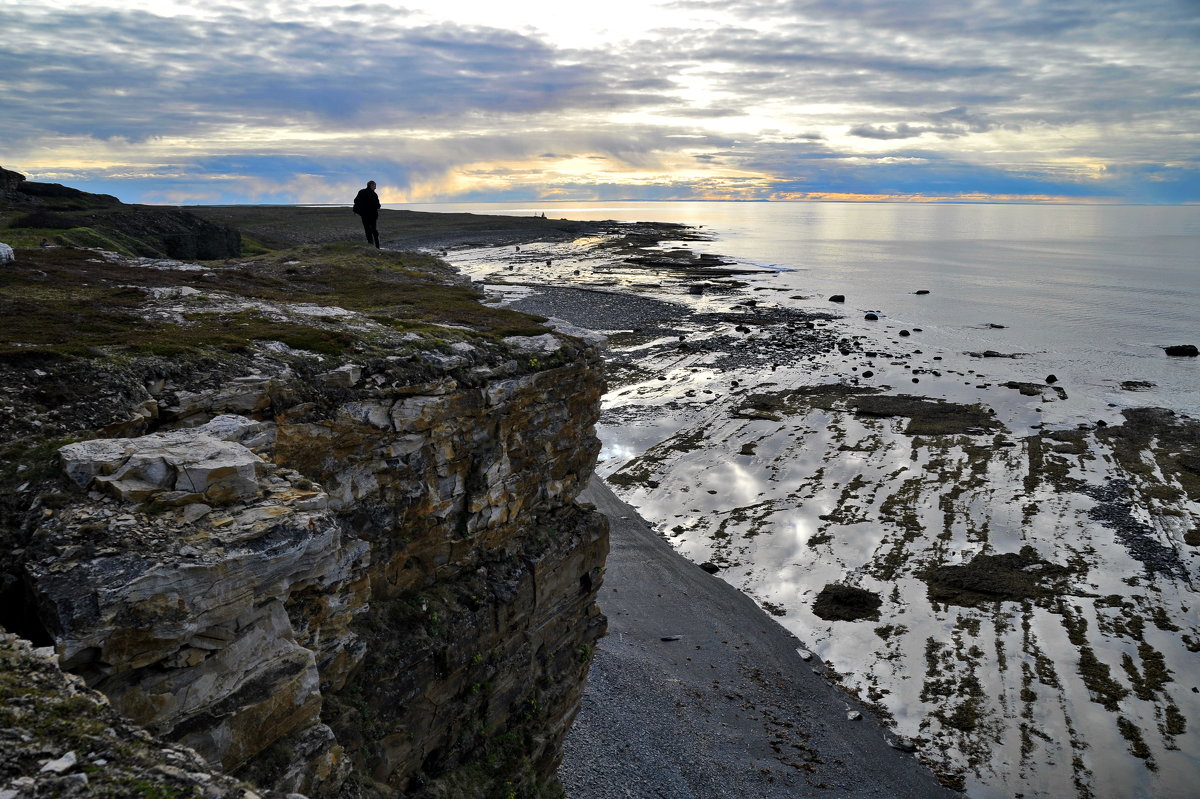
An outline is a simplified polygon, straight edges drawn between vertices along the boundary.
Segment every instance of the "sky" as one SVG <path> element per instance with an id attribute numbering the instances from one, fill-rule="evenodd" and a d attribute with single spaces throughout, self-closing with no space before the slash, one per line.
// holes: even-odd
<path id="1" fill-rule="evenodd" d="M 1200 203 L 1200 0 L 605 0 L 583 3 L 566 0 L 383 0 L 210 0 L 200 3 L 165 0 L 0 0 L 0 165 L 28 176 L 146 203 L 346 203 L 368 179 L 376 180 L 384 203 L 587 200 L 825 200 Z"/>

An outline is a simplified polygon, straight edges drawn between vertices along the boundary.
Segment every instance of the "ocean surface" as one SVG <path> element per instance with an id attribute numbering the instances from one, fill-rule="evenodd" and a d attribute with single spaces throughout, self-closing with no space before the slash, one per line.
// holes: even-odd
<path id="1" fill-rule="evenodd" d="M 1165 407 L 1200 417 L 1200 359 L 1165 357 L 1162 346 L 1200 342 L 1200 207 L 1058 205 L 675 202 L 416 204 L 388 208 L 595 220 L 676 222 L 702 228 L 713 240 L 687 246 L 774 271 L 772 282 L 812 296 L 811 307 L 844 312 L 851 322 L 871 310 L 893 325 L 922 328 L 921 341 L 928 350 L 954 354 L 989 351 L 1020 355 L 1014 359 L 987 358 L 987 373 L 998 379 L 1041 381 L 1052 372 L 1074 397 L 1048 422 L 1065 424 L 1107 417 L 1104 411 L 1132 405 Z M 1122 381 L 1139 381 L 1155 385 L 1138 393 L 1120 389 Z M 845 306 L 831 306 L 827 296 L 845 294 Z M 948 398 L 968 400 L 972 397 L 943 389 Z"/>

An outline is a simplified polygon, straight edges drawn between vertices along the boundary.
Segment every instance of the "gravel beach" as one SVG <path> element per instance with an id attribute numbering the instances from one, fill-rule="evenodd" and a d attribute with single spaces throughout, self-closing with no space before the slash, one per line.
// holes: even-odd
<path id="1" fill-rule="evenodd" d="M 765 799 L 812 796 L 914 798 L 950 797 L 959 795 L 942 787 L 894 735 L 879 726 L 872 714 L 826 680 L 824 667 L 814 655 L 805 661 L 801 643 L 762 611 L 749 597 L 679 555 L 597 477 L 582 497 L 611 519 L 612 542 L 600 604 L 609 619 L 609 635 L 598 645 L 581 711 L 567 739 L 560 775 L 571 799 L 653 798 L 658 799 Z"/>

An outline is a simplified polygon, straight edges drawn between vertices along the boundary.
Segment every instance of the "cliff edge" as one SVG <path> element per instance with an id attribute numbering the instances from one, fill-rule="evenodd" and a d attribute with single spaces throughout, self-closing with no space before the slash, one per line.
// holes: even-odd
<path id="1" fill-rule="evenodd" d="M 538 318 L 481 305 L 471 285 L 429 256 L 334 244 L 307 246 L 237 261 L 194 263 L 62 247 L 20 248 L 0 272 L 0 548 L 0 626 L 54 652 L 61 666 L 104 695 L 118 713 L 164 741 L 193 750 L 211 766 L 267 790 L 322 796 L 554 796 L 563 737 L 577 710 L 593 647 L 606 625 L 595 604 L 609 539 L 605 519 L 574 501 L 589 479 L 599 446 L 594 431 L 604 381 L 595 347 L 543 326 Z M 28 747 L 2 761 L 0 790 L 45 783 L 48 756 Z M 71 769 L 99 785 L 108 762 L 97 746 L 80 746 Z"/>

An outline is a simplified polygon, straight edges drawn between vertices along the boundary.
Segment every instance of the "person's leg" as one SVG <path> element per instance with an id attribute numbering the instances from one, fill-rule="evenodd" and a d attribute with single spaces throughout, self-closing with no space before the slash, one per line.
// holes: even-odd
<path id="1" fill-rule="evenodd" d="M 380 248 L 379 235 L 377 228 L 377 216 L 372 216 L 370 219 L 370 231 L 369 238 L 371 238 L 373 243 L 377 249 Z"/>
<path id="2" fill-rule="evenodd" d="M 363 214 L 360 216 L 364 229 L 366 239 L 369 243 L 373 243 L 372 232 L 375 226 L 374 220 L 368 214 Z"/>

